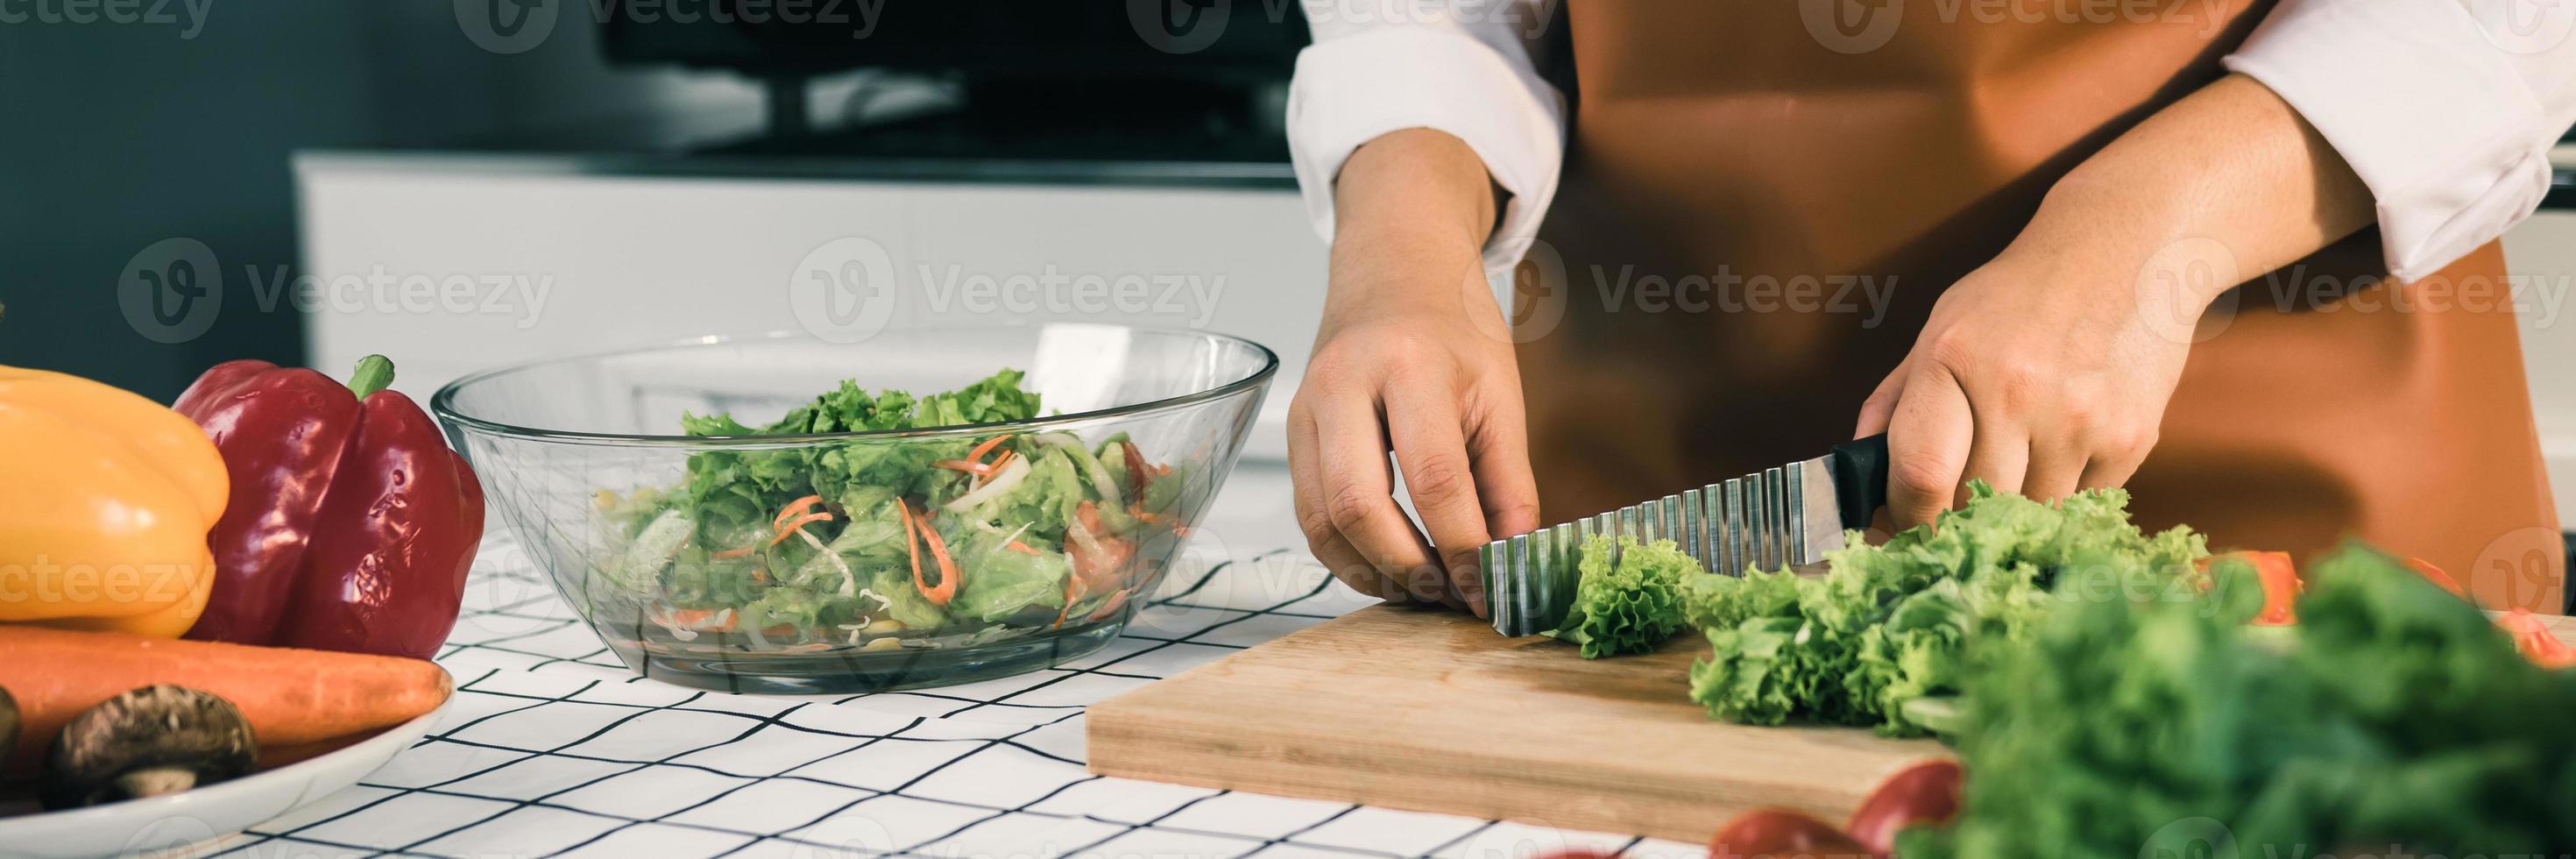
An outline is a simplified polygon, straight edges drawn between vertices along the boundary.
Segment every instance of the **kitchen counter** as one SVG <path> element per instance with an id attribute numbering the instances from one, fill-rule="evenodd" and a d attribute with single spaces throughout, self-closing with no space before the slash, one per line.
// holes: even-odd
<path id="1" fill-rule="evenodd" d="M 383 855 L 810 856 L 1153 856 L 1163 859 L 1338 856 L 1515 859 L 1567 847 L 1622 849 L 1638 857 L 1698 857 L 1694 845 L 1092 776 L 1083 770 L 1085 705 L 1373 602 L 1333 584 L 1301 547 L 1281 465 L 1249 462 L 1235 473 L 1156 598 L 1110 647 L 1053 669 L 970 685 L 862 695 L 748 696 L 693 690 L 633 676 L 576 620 L 505 530 L 488 536 L 465 598 L 466 611 L 438 661 L 458 679 L 459 693 L 430 735 L 355 786 L 269 822 L 212 851 L 223 856 Z"/>

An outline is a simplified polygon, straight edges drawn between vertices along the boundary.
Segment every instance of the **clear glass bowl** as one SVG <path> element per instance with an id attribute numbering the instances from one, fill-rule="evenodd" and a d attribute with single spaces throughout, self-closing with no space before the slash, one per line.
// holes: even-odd
<path id="1" fill-rule="evenodd" d="M 1232 467 L 1278 362 L 1266 347 L 1224 335 L 1085 324 L 897 331 L 848 345 L 800 337 L 717 339 L 535 363 L 466 376 L 436 393 L 431 406 L 484 480 L 491 502 L 569 602 L 627 666 L 650 678 L 727 691 L 844 692 L 952 684 L 1035 670 L 1093 651 L 1115 636 L 1154 588 Z M 920 395 L 957 389 L 1006 367 L 1026 371 L 1023 387 L 1042 396 L 1038 419 L 948 428 L 774 436 L 684 436 L 681 416 L 724 413 L 759 427 L 851 379 L 871 392 L 892 388 Z M 807 488 L 830 497 L 807 508 L 829 517 L 781 528 L 815 513 L 773 515 L 767 504 Z M 1010 494 L 1036 503 L 994 501 L 1040 478 L 1077 490 Z M 942 593 L 941 557 L 955 565 L 954 588 Z M 1003 434 L 1011 437 L 970 460 L 962 454 Z M 937 500 L 997 484 L 1004 492 Z M 966 462 L 997 465 L 987 475 L 955 467 Z M 918 518 L 941 543 L 903 523 Z M 855 463 L 900 462 L 878 473 Z"/>

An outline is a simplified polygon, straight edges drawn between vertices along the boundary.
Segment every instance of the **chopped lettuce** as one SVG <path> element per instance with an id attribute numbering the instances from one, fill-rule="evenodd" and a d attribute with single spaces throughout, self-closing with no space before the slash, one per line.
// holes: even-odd
<path id="1" fill-rule="evenodd" d="M 2576 849 L 2576 736 L 2564 718 L 2576 709 L 2576 670 L 2547 671 L 2525 660 L 2476 607 L 2435 587 L 2392 557 L 2350 546 L 2311 568 L 2295 627 L 2244 625 L 2263 600 L 2249 568 L 2215 565 L 2213 592 L 2096 591 L 2064 579 L 2042 617 L 2017 638 L 1976 640 L 1955 745 L 1968 774 L 1959 815 L 1950 827 L 1908 829 L 1895 852 L 1910 859 L 2177 856 L 2564 856 Z M 2089 557 L 2106 568 L 2147 576 L 2141 555 L 2106 552 Z"/>
<path id="2" fill-rule="evenodd" d="M 645 614 L 683 641 L 746 642 L 755 646 L 857 645 L 868 635 L 903 634 L 909 644 L 969 644 L 1086 620 L 1145 582 L 1137 547 L 1171 545 L 1186 514 L 1205 502 L 1205 485 L 1193 474 L 1147 460 L 1123 433 L 1095 446 L 1066 431 L 933 438 L 896 436 L 799 443 L 774 449 L 722 448 L 692 454 L 678 485 L 601 495 L 602 581 L 646 604 Z M 1040 397 L 1021 388 L 1022 373 L 1006 369 L 958 390 L 916 397 L 901 391 L 870 392 L 848 381 L 764 425 L 747 425 L 726 414 L 682 416 L 681 429 L 690 435 L 739 437 L 920 429 L 1024 420 L 1040 413 Z M 1077 554 L 1068 539 L 1084 517 L 1087 553 Z M 936 548 L 908 520 L 937 534 Z"/>
<path id="3" fill-rule="evenodd" d="M 1751 571 L 1741 579 L 1692 589 L 1686 612 L 1711 642 L 1711 654 L 1692 665 L 1692 698 L 1718 719 L 1772 725 L 1792 719 L 1871 726 L 1891 735 L 1920 735 L 1930 729 L 1917 702 L 1958 693 L 1969 643 L 1978 638 L 2022 639 L 2050 603 L 2049 588 L 2064 580 L 2090 588 L 2170 590 L 2189 580 L 2193 564 L 2207 555 L 2203 538 L 2180 527 L 2150 537 L 2128 521 L 2125 492 L 2115 489 L 2085 491 L 2052 506 L 1975 483 L 1964 508 L 1942 514 L 1933 528 L 1913 528 L 1876 547 L 1851 534 L 1846 548 L 1828 555 L 1828 572 L 1812 579 L 1785 571 Z"/>
<path id="4" fill-rule="evenodd" d="M 1684 629 L 1684 591 L 1687 583 L 1706 576 L 1704 569 L 1669 539 L 1643 543 L 1632 536 L 1595 535 L 1586 540 L 1580 551 L 1579 578 L 1575 600 L 1563 625 L 1545 634 L 1578 645 L 1581 657 L 1594 658 L 1651 651 Z"/>

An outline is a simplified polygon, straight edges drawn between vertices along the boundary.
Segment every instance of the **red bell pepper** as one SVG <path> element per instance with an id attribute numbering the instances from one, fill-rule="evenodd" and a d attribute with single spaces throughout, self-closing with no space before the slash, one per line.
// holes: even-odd
<path id="1" fill-rule="evenodd" d="M 173 408 L 197 422 L 214 441 L 232 478 L 229 505 L 209 535 L 217 576 L 206 611 L 185 637 L 250 644 L 292 646 L 428 658 L 444 642 L 457 617 L 466 575 L 482 534 L 484 504 L 481 487 L 464 459 L 448 447 L 437 425 L 407 396 L 384 388 L 392 379 L 392 362 L 373 355 L 361 360 L 347 388 L 312 370 L 239 359 L 212 367 L 181 395 Z"/>

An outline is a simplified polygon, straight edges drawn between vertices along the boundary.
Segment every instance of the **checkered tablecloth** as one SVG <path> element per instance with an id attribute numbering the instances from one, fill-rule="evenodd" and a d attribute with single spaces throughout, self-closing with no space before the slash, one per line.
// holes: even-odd
<path id="1" fill-rule="evenodd" d="M 1158 596 L 1111 646 L 1058 667 L 976 684 L 900 692 L 825 696 L 735 695 L 684 688 L 634 676 L 573 615 L 506 533 L 495 531 L 479 556 L 462 618 L 439 660 L 459 681 L 459 694 L 428 736 L 355 786 L 256 827 L 213 851 L 228 858 L 366 854 L 453 856 L 665 856 L 1152 857 L 1158 859 L 1331 856 L 1511 859 L 1572 847 L 1656 858 L 1698 856 L 1697 848 L 1626 837 L 1093 776 L 1083 769 L 1085 705 L 1359 607 L 1368 601 L 1337 585 L 1303 551 L 1287 506 L 1286 477 L 1275 467 L 1248 466 L 1234 477 Z"/>

